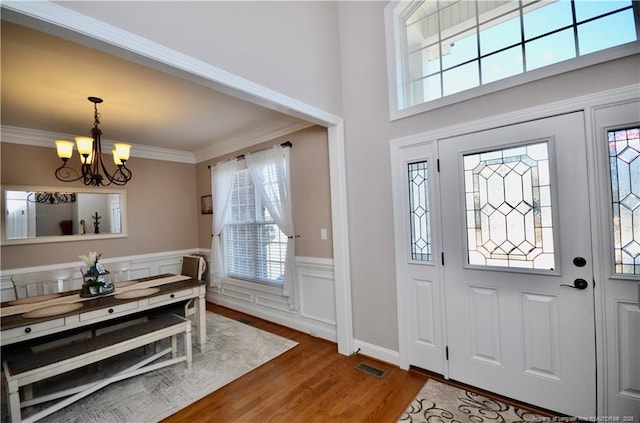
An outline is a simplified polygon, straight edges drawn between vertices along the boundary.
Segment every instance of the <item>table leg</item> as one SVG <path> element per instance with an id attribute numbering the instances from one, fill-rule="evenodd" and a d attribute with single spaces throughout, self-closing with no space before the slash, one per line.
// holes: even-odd
<path id="1" fill-rule="evenodd" d="M 204 352 L 207 337 L 206 332 L 206 303 L 204 293 L 196 299 L 196 303 L 197 313 L 196 317 L 198 324 L 198 340 L 200 352 Z"/>

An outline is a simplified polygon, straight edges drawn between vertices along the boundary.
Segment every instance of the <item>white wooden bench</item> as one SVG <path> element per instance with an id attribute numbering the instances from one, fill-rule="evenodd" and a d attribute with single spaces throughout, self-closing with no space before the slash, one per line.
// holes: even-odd
<path id="1" fill-rule="evenodd" d="M 74 402 L 114 382 L 174 364 L 185 361 L 190 370 L 192 361 L 191 332 L 191 321 L 175 315 L 165 315 L 140 324 L 133 325 L 120 330 L 71 344 L 42 353 L 3 362 L 7 383 L 8 404 L 12 423 L 25 422 L 34 422 L 61 409 Z M 158 342 L 170 337 L 172 346 L 161 351 L 156 350 L 154 354 L 118 373 L 88 384 L 31 399 L 31 384 L 86 366 L 134 349 Z M 22 420 L 20 409 L 61 398 L 66 398 Z M 184 339 L 184 355 L 177 356 L 177 337 L 181 333 Z M 159 358 L 169 353 L 173 354 L 170 358 L 154 363 Z M 20 398 L 20 387 L 28 388 L 22 392 L 25 398 Z"/>

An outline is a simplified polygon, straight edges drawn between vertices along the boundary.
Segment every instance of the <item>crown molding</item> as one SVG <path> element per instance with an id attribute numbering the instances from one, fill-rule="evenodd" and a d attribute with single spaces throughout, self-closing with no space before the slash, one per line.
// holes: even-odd
<path id="1" fill-rule="evenodd" d="M 73 139 L 74 135 L 68 134 L 2 125 L 0 128 L 0 143 L 9 143 L 51 148 L 55 148 L 53 141 L 60 139 Z M 156 147 L 152 147 L 138 144 L 139 145 L 132 145 L 131 152 L 131 157 L 135 157 L 184 163 L 196 163 L 193 153 L 179 150 Z M 104 151 L 111 151 L 115 142 L 107 139 L 101 139 Z"/>
<path id="2" fill-rule="evenodd" d="M 234 135 L 234 136 L 221 140 L 212 145 L 194 152 L 195 160 L 198 163 L 213 159 L 231 153 L 246 149 L 254 145 L 265 142 L 314 126 L 314 124 L 309 122 L 292 121 L 287 119 L 282 119 L 263 126 L 257 129 Z"/>
<path id="3" fill-rule="evenodd" d="M 314 126 L 313 122 L 293 121 L 285 118 L 252 130 L 240 133 L 228 138 L 214 142 L 210 145 L 194 152 L 136 144 L 132 144 L 131 157 L 150 159 L 174 162 L 194 164 L 209 160 L 265 142 Z M 50 148 L 55 148 L 53 141 L 60 139 L 73 139 L 74 135 L 63 133 L 0 125 L 0 143 L 9 143 Z M 112 151 L 115 141 L 102 138 L 103 151 Z"/>

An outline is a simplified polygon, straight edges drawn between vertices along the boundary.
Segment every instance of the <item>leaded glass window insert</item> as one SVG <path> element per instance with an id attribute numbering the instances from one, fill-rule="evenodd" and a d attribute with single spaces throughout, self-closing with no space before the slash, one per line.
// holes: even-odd
<path id="1" fill-rule="evenodd" d="M 612 195 L 614 255 L 615 274 L 640 275 L 640 137 L 640 127 L 609 131 L 608 136 Z"/>
<path id="2" fill-rule="evenodd" d="M 422 161 L 408 164 L 409 203 L 410 225 L 411 238 L 410 240 L 411 260 L 428 262 L 432 260 L 430 227 L 429 189 L 428 166 L 428 161 Z"/>
<path id="3" fill-rule="evenodd" d="M 553 270 L 555 266 L 550 174 L 549 165 L 548 142 L 542 142 L 505 149 L 464 155 L 464 179 L 468 259 L 470 265 Z"/>

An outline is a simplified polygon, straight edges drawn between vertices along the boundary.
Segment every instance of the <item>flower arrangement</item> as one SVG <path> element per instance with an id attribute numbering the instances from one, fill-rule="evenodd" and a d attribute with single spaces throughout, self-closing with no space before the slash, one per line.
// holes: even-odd
<path id="1" fill-rule="evenodd" d="M 90 251 L 88 255 L 80 255 L 79 257 L 87 267 L 87 272 L 83 275 L 84 281 L 82 288 L 81 296 L 92 296 L 112 293 L 114 291 L 114 287 L 109 278 L 109 272 L 98 262 L 102 255 L 94 251 Z"/>
<path id="2" fill-rule="evenodd" d="M 84 263 L 88 269 L 87 274 L 99 274 L 99 269 L 97 268 L 98 262 L 102 255 L 94 251 L 90 251 L 88 255 L 80 255 L 79 257 Z"/>

